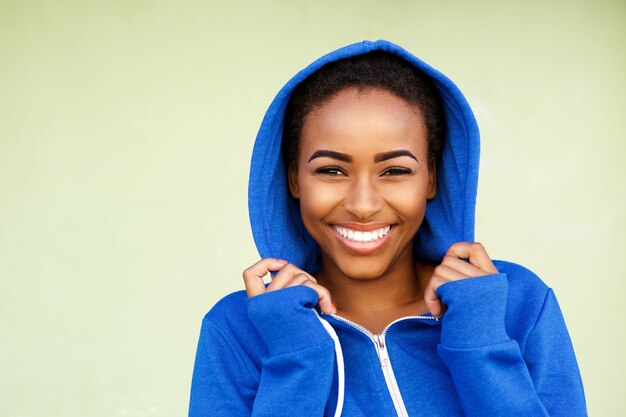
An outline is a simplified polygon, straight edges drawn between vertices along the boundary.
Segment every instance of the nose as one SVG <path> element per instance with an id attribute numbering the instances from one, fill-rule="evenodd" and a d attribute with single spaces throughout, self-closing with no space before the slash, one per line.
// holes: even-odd
<path id="1" fill-rule="evenodd" d="M 343 207 L 354 216 L 358 221 L 365 222 L 371 219 L 376 213 L 380 212 L 383 206 L 383 198 L 379 193 L 376 186 L 369 179 L 360 179 L 352 184 L 349 192 L 344 201 Z"/>

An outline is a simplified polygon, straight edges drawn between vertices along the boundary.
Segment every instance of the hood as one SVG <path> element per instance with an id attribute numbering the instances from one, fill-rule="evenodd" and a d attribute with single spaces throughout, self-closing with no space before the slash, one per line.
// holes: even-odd
<path id="1" fill-rule="evenodd" d="M 323 56 L 295 75 L 278 93 L 265 114 L 253 148 L 249 181 L 248 199 L 249 213 L 254 240 L 262 258 L 272 257 L 286 260 L 310 273 L 318 272 L 321 263 L 319 247 L 306 230 L 301 219 L 298 201 L 291 197 L 288 188 L 286 170 L 281 153 L 284 114 L 293 89 L 307 77 L 327 63 L 377 50 L 390 52 L 406 60 L 431 78 L 441 95 L 445 111 L 447 130 L 443 151 L 437 167 L 437 196 L 428 202 L 424 220 L 414 240 L 414 252 L 417 258 L 424 261 L 439 262 L 450 245 L 458 241 L 473 241 L 479 157 L 479 133 L 476 121 L 467 101 L 457 86 L 444 75 L 399 46 L 383 40 L 373 42 L 365 41 L 347 46 Z"/>

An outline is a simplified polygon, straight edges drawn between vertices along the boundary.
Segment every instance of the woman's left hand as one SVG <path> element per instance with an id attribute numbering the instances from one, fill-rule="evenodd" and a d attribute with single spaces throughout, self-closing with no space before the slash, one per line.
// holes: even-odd
<path id="1" fill-rule="evenodd" d="M 463 279 L 488 275 L 497 274 L 498 272 L 482 244 L 469 242 L 457 242 L 450 246 L 440 265 L 435 268 L 432 276 L 426 288 L 424 296 L 425 303 L 430 312 L 435 316 L 441 316 L 444 310 L 441 300 L 437 295 L 436 291 L 442 284 Z"/>

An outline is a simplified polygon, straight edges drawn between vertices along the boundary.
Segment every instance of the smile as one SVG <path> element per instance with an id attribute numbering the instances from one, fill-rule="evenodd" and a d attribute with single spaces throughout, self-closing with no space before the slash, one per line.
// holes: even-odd
<path id="1" fill-rule="evenodd" d="M 334 225 L 333 228 L 343 237 L 350 241 L 355 242 L 371 242 L 379 240 L 383 238 L 391 230 L 391 226 L 389 225 L 385 227 L 369 231 L 360 231 L 354 230 L 339 226 Z"/>

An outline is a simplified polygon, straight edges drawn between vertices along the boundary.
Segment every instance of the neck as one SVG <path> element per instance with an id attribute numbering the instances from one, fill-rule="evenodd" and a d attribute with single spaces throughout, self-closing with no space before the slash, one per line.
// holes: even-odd
<path id="1" fill-rule="evenodd" d="M 416 263 L 411 252 L 400 259 L 388 270 L 376 278 L 362 279 L 347 276 L 335 265 L 324 260 L 322 268 L 316 276 L 317 281 L 329 290 L 333 303 L 341 313 L 361 314 L 389 312 L 413 305 L 422 301 L 425 287 L 432 273 L 432 269 L 428 273 L 428 266 Z"/>

